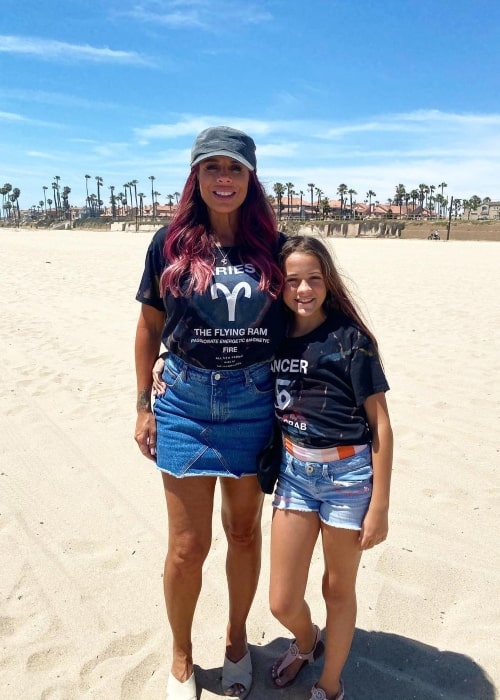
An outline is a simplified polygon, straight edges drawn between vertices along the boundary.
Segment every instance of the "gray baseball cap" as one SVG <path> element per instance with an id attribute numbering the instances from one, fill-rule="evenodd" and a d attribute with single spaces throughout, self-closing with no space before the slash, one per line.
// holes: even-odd
<path id="1" fill-rule="evenodd" d="M 252 138 L 240 131 L 227 126 L 209 127 L 201 132 L 196 139 L 191 152 L 191 167 L 208 158 L 215 156 L 227 156 L 241 163 L 251 170 L 255 170 L 257 165 L 255 152 L 256 148 L 255 144 Z"/>

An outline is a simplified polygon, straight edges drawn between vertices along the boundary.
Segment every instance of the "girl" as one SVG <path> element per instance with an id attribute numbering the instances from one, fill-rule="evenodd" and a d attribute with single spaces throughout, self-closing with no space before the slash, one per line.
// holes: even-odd
<path id="1" fill-rule="evenodd" d="M 384 392 L 389 388 L 379 359 L 376 340 L 363 321 L 325 246 L 316 238 L 298 236 L 288 240 L 282 248 L 281 257 L 285 280 L 282 298 L 289 314 L 288 337 L 273 363 L 276 379 L 276 413 L 281 423 L 284 445 L 282 465 L 274 497 L 271 542 L 270 606 L 273 614 L 295 637 L 287 652 L 274 663 L 271 673 L 275 687 L 282 688 L 292 683 L 303 666 L 325 653 L 324 667 L 318 682 L 312 687 L 310 700 L 343 700 L 344 692 L 341 674 L 351 646 L 356 620 L 356 577 L 362 552 L 385 540 L 387 533 L 393 438 Z M 309 607 L 304 598 L 312 554 L 320 532 L 325 564 L 322 587 L 326 608 L 326 648 L 321 640 L 319 627 L 313 626 Z"/>

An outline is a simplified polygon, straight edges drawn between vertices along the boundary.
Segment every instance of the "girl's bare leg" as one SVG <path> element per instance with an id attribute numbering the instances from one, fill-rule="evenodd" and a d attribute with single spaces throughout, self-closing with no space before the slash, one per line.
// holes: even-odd
<path id="1" fill-rule="evenodd" d="M 309 607 L 304 599 L 311 559 L 319 531 L 319 514 L 275 509 L 273 516 L 271 535 L 270 607 L 272 613 L 292 634 L 300 651 L 306 653 L 312 650 L 315 640 L 315 633 Z M 278 685 L 284 685 L 294 678 L 303 662 L 300 658 L 284 669 L 279 678 Z"/>
<path id="2" fill-rule="evenodd" d="M 325 659 L 322 673 L 317 683 L 328 695 L 334 697 L 339 690 L 341 673 L 350 651 L 355 628 L 357 606 L 355 585 L 361 554 L 358 531 L 325 526 L 322 522 L 321 526 L 325 566 L 325 571 L 323 579 L 323 594 L 327 610 Z"/>

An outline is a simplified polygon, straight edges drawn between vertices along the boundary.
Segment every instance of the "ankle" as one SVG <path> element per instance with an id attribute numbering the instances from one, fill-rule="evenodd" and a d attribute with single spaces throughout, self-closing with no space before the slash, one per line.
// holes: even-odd
<path id="1" fill-rule="evenodd" d="M 173 659 L 172 661 L 170 674 L 179 682 L 183 683 L 190 679 L 193 673 L 193 663 L 192 659 L 188 659 L 184 658 Z"/>

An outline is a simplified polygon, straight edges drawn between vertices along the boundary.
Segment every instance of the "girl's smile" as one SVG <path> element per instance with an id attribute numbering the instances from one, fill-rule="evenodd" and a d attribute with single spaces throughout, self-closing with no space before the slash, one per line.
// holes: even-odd
<path id="1" fill-rule="evenodd" d="M 286 305 L 294 314 L 293 328 L 292 335 L 303 335 L 313 330 L 325 320 L 327 315 L 323 307 L 327 294 L 327 290 L 320 264 L 315 255 L 298 252 L 294 252 L 288 256 L 285 262 L 285 283 L 283 291 L 283 300 Z"/>

